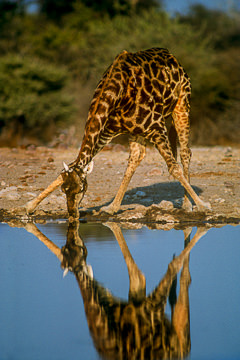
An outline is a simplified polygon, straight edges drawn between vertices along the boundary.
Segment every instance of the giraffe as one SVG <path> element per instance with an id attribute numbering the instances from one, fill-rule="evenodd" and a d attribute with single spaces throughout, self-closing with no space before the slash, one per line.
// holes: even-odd
<path id="1" fill-rule="evenodd" d="M 147 141 L 152 142 L 166 162 L 170 174 L 181 183 L 185 190 L 183 208 L 188 211 L 192 211 L 192 205 L 189 196 L 193 199 L 199 211 L 204 211 L 211 208 L 210 204 L 200 199 L 190 184 L 189 167 L 191 156 L 189 144 L 190 124 L 189 119 L 191 87 L 189 77 L 177 60 L 167 49 L 159 48 L 153 48 L 148 50 L 132 53 L 124 51 L 118 55 L 103 76 L 96 89 L 91 103 L 80 150 L 76 160 L 68 165 L 64 164 L 64 169 L 55 181 L 51 184 L 35 199 L 27 203 L 26 210 L 28 214 L 32 213 L 38 204 L 51 192 L 61 185 L 62 191 L 66 194 L 69 219 L 75 219 L 79 217 L 78 207 L 87 189 L 86 175 L 91 172 L 94 156 L 115 137 L 121 134 L 129 134 L 130 152 L 127 168 L 120 186 L 114 199 L 110 205 L 103 207 L 102 211 L 113 214 L 118 211 L 129 183 L 137 167 L 145 156 L 146 146 Z M 180 145 L 180 155 L 182 167 L 177 163 L 177 137 Z M 168 136 L 166 123 L 171 118 L 171 128 Z"/>
<path id="2" fill-rule="evenodd" d="M 190 242 L 191 227 L 184 230 L 185 246 L 183 251 L 169 263 L 167 271 L 155 289 L 147 297 L 145 276 L 139 269 L 132 257 L 122 233 L 120 226 L 116 223 L 110 223 L 106 224 L 112 231 L 119 245 L 128 269 L 129 281 L 129 299 L 125 301 L 115 296 L 94 278 L 92 268 L 86 262 L 87 250 L 83 241 L 79 235 L 79 221 L 69 222 L 66 245 L 61 249 L 54 244 L 32 223 L 25 224 L 26 230 L 32 233 L 50 249 L 59 259 L 65 275 L 67 270 L 72 271 L 76 278 L 82 297 L 89 328 L 95 347 L 103 359 L 131 360 L 136 359 L 143 360 L 147 358 L 154 360 L 164 358 L 184 358 L 189 355 L 191 346 L 190 332 L 189 299 L 188 291 L 191 281 L 189 269 L 189 258 L 191 250 L 207 231 L 205 228 L 199 228 Z M 175 296 L 176 288 L 176 276 L 181 269 L 179 296 Z M 171 320 L 166 316 L 165 309 L 168 297 L 171 307 Z"/>

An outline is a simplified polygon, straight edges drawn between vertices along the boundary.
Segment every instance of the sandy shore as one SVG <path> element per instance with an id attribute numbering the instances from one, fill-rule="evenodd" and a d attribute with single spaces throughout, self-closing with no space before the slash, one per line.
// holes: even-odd
<path id="1" fill-rule="evenodd" d="M 147 148 L 147 155 L 138 168 L 130 184 L 119 213 L 113 216 L 98 213 L 99 208 L 109 203 L 115 195 L 125 170 L 128 157 L 128 148 L 121 145 L 112 145 L 97 155 L 94 160 L 94 169 L 88 177 L 88 190 L 81 204 L 81 218 L 88 220 L 99 221 L 109 220 L 134 222 L 139 221 L 156 223 L 171 222 L 197 222 L 238 223 L 240 219 L 240 148 L 214 147 L 198 147 L 192 148 L 193 154 L 190 171 L 191 175 L 191 184 L 203 200 L 211 202 L 212 212 L 198 213 L 195 207 L 192 213 L 187 213 L 180 210 L 183 194 L 183 189 L 179 183 L 170 178 L 165 163 L 157 151 L 153 148 Z M 0 221 L 8 221 L 15 218 L 36 220 L 56 218 L 67 218 L 67 212 L 65 195 L 58 189 L 40 204 L 32 217 L 27 218 L 24 209 L 26 202 L 32 199 L 37 195 L 52 181 L 58 176 L 63 167 L 62 162 L 68 163 L 74 160 L 78 154 L 78 149 L 55 149 L 31 146 L 25 149 L 0 148 Z"/>

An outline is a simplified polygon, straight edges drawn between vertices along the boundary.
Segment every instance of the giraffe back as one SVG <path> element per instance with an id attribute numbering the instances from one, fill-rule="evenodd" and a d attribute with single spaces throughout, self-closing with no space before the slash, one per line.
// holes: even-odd
<path id="1" fill-rule="evenodd" d="M 173 55 L 166 49 L 157 48 L 153 48 L 148 50 L 131 53 L 125 51 L 118 55 L 114 61 L 104 74 L 95 91 L 90 107 L 82 145 L 79 156 L 87 164 L 86 157 L 91 158 L 106 144 L 112 140 L 112 138 L 120 134 L 128 133 L 134 135 L 139 135 L 151 140 L 151 135 L 159 126 L 164 129 L 165 120 L 174 110 L 180 98 L 184 100 L 183 102 L 186 109 L 189 110 L 189 104 L 191 89 L 189 77 Z"/>

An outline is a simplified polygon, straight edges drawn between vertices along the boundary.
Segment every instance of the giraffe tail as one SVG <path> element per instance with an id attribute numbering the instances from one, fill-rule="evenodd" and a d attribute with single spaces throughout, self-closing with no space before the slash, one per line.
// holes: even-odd
<path id="1" fill-rule="evenodd" d="M 175 160 L 177 160 L 177 141 L 178 139 L 176 130 L 174 124 L 174 122 L 172 122 L 171 127 L 170 127 L 168 135 L 171 148 L 172 152 L 174 156 Z"/>

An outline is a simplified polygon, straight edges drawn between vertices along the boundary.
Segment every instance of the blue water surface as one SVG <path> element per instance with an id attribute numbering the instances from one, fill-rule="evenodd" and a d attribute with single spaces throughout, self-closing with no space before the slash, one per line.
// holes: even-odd
<path id="1" fill-rule="evenodd" d="M 0 360 L 47 360 L 76 359 L 93 360 L 101 358 L 94 346 L 88 327 L 81 295 L 75 276 L 71 273 L 64 278 L 59 259 L 36 237 L 22 228 L 15 228 L 5 224 L 0 224 L 0 257 L 1 261 L 0 280 Z M 191 348 L 190 359 L 240 359 L 240 226 L 228 226 L 218 228 L 211 228 L 193 248 L 190 255 L 190 272 L 192 280 L 189 292 L 190 302 L 190 322 Z M 182 230 L 151 230 L 146 227 L 130 230 L 122 229 L 123 236 L 136 263 L 145 276 L 147 294 L 153 290 L 167 271 L 168 265 L 175 253 L 176 257 L 184 249 L 184 235 Z M 79 233 L 88 250 L 87 263 L 92 265 L 94 277 L 117 297 L 127 301 L 128 297 L 129 284 L 127 268 L 118 243 L 110 229 L 100 224 L 80 224 Z M 44 234 L 60 248 L 66 244 L 67 222 L 49 223 L 37 226 Z M 170 316 L 171 311 L 168 303 L 166 313 Z M 192 228 L 192 234 L 196 234 L 196 228 Z"/>

